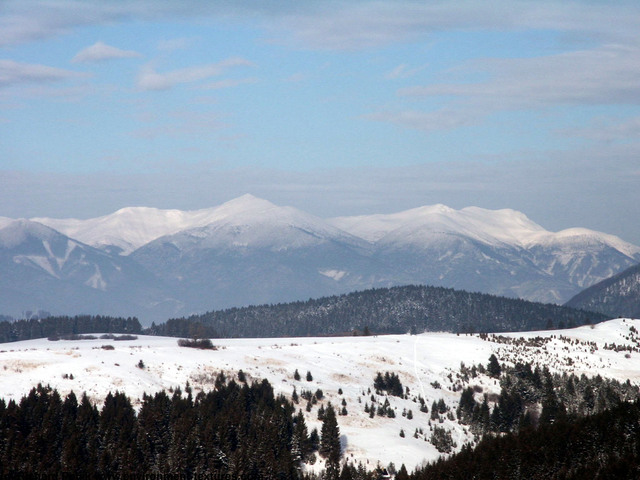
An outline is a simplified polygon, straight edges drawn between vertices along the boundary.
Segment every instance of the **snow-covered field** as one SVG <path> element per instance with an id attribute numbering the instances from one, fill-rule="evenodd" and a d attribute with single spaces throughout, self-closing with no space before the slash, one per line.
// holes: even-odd
<path id="1" fill-rule="evenodd" d="M 604 344 L 640 346 L 640 337 L 630 329 L 640 330 L 640 320 L 618 319 L 591 327 L 587 326 L 569 330 L 503 334 L 507 338 L 552 337 L 541 346 L 513 344 L 503 339 L 483 339 L 478 336 L 437 333 L 386 336 L 260 339 L 222 339 L 214 341 L 218 350 L 201 350 L 179 347 L 175 338 L 139 336 L 135 341 L 116 341 L 105 339 L 66 341 L 33 340 L 0 345 L 0 398 L 18 400 L 38 383 L 48 384 L 64 395 L 72 390 L 78 394 L 84 391 L 96 402 L 101 402 L 109 391 L 122 390 L 136 403 L 144 392 L 151 393 L 189 383 L 195 391 L 212 389 L 217 372 L 224 371 L 227 376 L 235 376 L 241 368 L 250 380 L 267 378 L 277 392 L 291 397 L 294 387 L 299 395 L 303 390 L 323 390 L 325 404 L 329 401 L 341 411 L 344 398 L 348 415 L 338 416 L 345 456 L 374 466 L 377 461 L 384 465 L 392 461 L 397 466 L 403 463 L 410 469 L 426 460 L 436 459 L 440 454 L 423 436 L 429 437 L 429 413 L 421 413 L 415 397 L 423 396 L 429 409 L 433 401 L 443 399 L 454 411 L 459 401 L 460 383 L 456 376 L 462 362 L 467 366 L 487 363 L 489 356 L 494 352 L 501 362 L 528 361 L 547 366 L 553 371 L 602 376 L 640 384 L 640 352 L 604 350 Z M 407 399 L 389 396 L 389 401 L 396 414 L 395 418 L 371 417 L 364 411 L 365 402 L 370 404 L 375 374 L 387 371 L 398 374 L 403 385 L 411 390 Z M 466 429 L 454 420 L 445 419 L 442 426 L 450 430 L 458 447 L 472 438 Z M 499 393 L 498 381 L 480 375 L 471 381 L 486 393 Z M 310 429 L 319 426 L 316 406 L 306 415 Z M 420 428 L 426 433 L 415 438 L 413 433 Z M 299 381 L 293 380 L 296 368 L 302 377 Z M 411 420 L 401 413 L 412 410 Z M 306 381 L 307 370 L 312 374 L 312 381 Z M 300 399 L 300 409 L 305 409 L 306 401 Z M 113 350 L 103 349 L 103 345 L 112 345 Z M 384 398 L 378 395 L 376 400 L 384 403 Z M 401 428 L 406 433 L 404 438 L 399 435 Z M 141 359 L 145 368 L 137 367 Z"/>

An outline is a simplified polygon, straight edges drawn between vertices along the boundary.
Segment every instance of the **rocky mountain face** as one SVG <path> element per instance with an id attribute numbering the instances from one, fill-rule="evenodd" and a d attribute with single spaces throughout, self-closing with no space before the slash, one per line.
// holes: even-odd
<path id="1" fill-rule="evenodd" d="M 102 217 L 86 220 L 41 218 L 29 220 L 0 219 L 0 285 L 0 313 L 19 316 L 26 310 L 43 309 L 56 314 L 96 313 L 140 316 L 143 323 L 226 307 L 300 300 L 370 288 L 409 284 L 427 284 L 562 304 L 581 290 L 640 262 L 640 248 L 613 236 L 584 229 L 549 232 L 519 212 L 507 209 L 494 211 L 473 207 L 457 210 L 442 205 L 426 206 L 394 214 L 322 219 L 290 207 L 281 207 L 248 194 L 216 207 L 194 211 L 164 210 L 133 206 Z"/>
<path id="2" fill-rule="evenodd" d="M 631 267 L 615 275 L 592 286 L 575 296 L 566 303 L 567 306 L 600 312 L 612 316 L 626 316 L 634 318 L 640 317 L 640 264 Z"/>

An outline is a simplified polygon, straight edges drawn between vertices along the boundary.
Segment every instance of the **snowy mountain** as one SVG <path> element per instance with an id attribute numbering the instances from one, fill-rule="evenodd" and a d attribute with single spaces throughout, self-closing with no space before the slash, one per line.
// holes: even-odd
<path id="1" fill-rule="evenodd" d="M 502 387 L 507 385 L 476 366 L 486 366 L 491 355 L 495 355 L 503 368 L 529 362 L 541 368 L 548 367 L 551 373 L 576 375 L 572 388 L 581 402 L 583 386 L 601 403 L 614 392 L 605 388 L 599 393 L 604 377 L 635 388 L 640 382 L 639 339 L 640 320 L 618 319 L 596 325 L 567 330 L 503 334 L 499 336 L 460 335 L 441 333 L 368 337 L 332 337 L 285 339 L 215 339 L 217 350 L 197 350 L 178 347 L 175 338 L 140 336 L 134 340 L 116 342 L 109 339 L 66 340 L 50 341 L 43 339 L 11 343 L 0 351 L 0 398 L 17 401 L 38 383 L 50 385 L 64 395 L 73 390 L 78 396 L 85 391 L 94 402 L 101 403 L 109 391 L 120 390 L 132 399 L 135 407 L 140 406 L 143 395 L 190 384 L 194 394 L 213 389 L 217 374 L 222 370 L 228 379 L 236 378 L 239 370 L 244 372 L 249 381 L 267 379 L 277 393 L 291 399 L 294 388 L 299 396 L 306 390 L 324 392 L 321 401 L 306 412 L 306 401 L 301 399 L 297 407 L 303 411 L 309 430 L 320 427 L 316 409 L 330 402 L 338 408 L 345 406 L 346 414 L 338 416 L 344 458 L 367 465 L 369 469 L 392 462 L 398 467 L 404 463 L 409 470 L 440 455 L 432 436 L 436 426 L 448 434 L 455 444 L 453 451 L 474 440 L 470 425 L 462 422 L 456 411 L 464 390 L 473 387 L 475 401 L 481 403 L 487 393 L 490 409 L 495 407 Z M 406 398 L 375 391 L 374 380 L 378 372 L 396 374 L 407 392 Z M 383 405 L 387 400 L 394 416 L 366 413 L 365 408 Z M 441 400 L 447 413 L 434 415 L 432 406 Z M 293 375 L 296 369 L 303 375 L 298 381 Z M 530 398 L 528 408 L 535 408 L 535 401 Z M 311 372 L 312 380 L 305 380 L 306 371 Z"/>
<path id="2" fill-rule="evenodd" d="M 123 255 L 128 255 L 136 249 L 162 236 L 176 233 L 182 230 L 206 225 L 216 219 L 215 208 L 192 211 L 167 210 L 145 207 L 127 207 L 105 216 L 85 220 L 69 219 L 33 218 L 32 220 L 46 225 L 82 242 L 95 247 L 107 250 L 112 250 Z"/>
<path id="3" fill-rule="evenodd" d="M 333 218 L 330 223 L 374 244 L 374 257 L 391 268 L 396 268 L 408 281 L 466 289 L 547 302 L 561 302 L 575 292 L 631 265 L 640 260 L 640 248 L 613 236 L 585 229 L 570 229 L 555 233 L 547 231 L 520 212 L 507 209 L 493 211 L 475 207 L 456 210 L 442 205 L 412 209 L 394 214 Z"/>
<path id="4" fill-rule="evenodd" d="M 32 255 L 31 263 L 40 262 L 40 272 L 52 286 L 34 293 L 34 283 L 11 282 L 12 269 L 2 272 L 0 280 L 15 288 L 11 301 L 0 303 L 0 313 L 13 313 L 36 307 L 56 313 L 106 313 L 104 306 L 119 303 L 123 298 L 107 298 L 116 287 L 137 307 L 128 314 L 140 316 L 144 323 L 220 308 L 306 299 L 370 288 L 409 284 L 428 284 L 561 304 L 583 289 L 640 262 L 640 248 L 611 235 L 584 229 L 550 232 L 513 209 L 493 210 L 472 207 L 456 210 L 443 205 L 425 206 L 393 214 L 322 219 L 290 207 L 282 207 L 247 194 L 219 206 L 195 211 L 165 210 L 143 207 L 124 208 L 106 216 L 87 220 L 38 218 L 31 220 L 50 227 L 64 237 L 116 265 L 125 264 L 129 267 L 105 281 L 106 270 L 83 270 L 85 277 L 74 280 L 93 290 L 65 304 L 73 310 L 57 310 L 64 305 L 55 297 L 47 298 L 47 292 L 63 288 L 64 279 L 55 268 L 66 252 L 57 253 L 52 261 L 36 260 L 45 254 Z M 0 219 L 0 229 L 10 224 L 12 219 Z M 144 298 L 134 298 L 139 290 L 146 291 Z M 106 300 L 94 301 L 97 292 Z M 130 271 L 137 272 L 135 280 L 129 277 Z"/>
<path id="5" fill-rule="evenodd" d="M 130 257 L 172 284 L 187 299 L 189 304 L 201 310 L 253 303 L 274 303 L 349 291 L 375 282 L 367 242 L 342 231 L 313 216 L 292 208 L 275 206 L 269 202 L 248 195 L 226 203 L 214 210 L 213 221 L 206 226 L 189 229 L 159 238 L 135 251 Z"/>
<path id="6" fill-rule="evenodd" d="M 18 317 L 26 310 L 44 309 L 53 312 L 82 312 L 97 311 L 101 313 L 128 316 L 142 308 L 153 311 L 155 302 L 163 296 L 161 290 L 162 282 L 130 259 L 110 254 L 81 243 L 37 222 L 21 219 L 0 222 L 0 303 L 3 312 Z"/>
<path id="7" fill-rule="evenodd" d="M 635 265 L 620 273 L 589 287 L 568 301 L 565 305 L 575 308 L 586 309 L 603 313 L 614 316 L 621 315 L 629 315 L 635 317 L 640 317 L 640 265 Z"/>

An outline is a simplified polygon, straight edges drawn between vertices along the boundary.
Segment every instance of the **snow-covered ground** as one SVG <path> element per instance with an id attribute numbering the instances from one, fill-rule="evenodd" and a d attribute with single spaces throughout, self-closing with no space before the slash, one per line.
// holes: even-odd
<path id="1" fill-rule="evenodd" d="M 290 396 L 295 386 L 298 394 L 305 390 L 323 390 L 325 404 L 329 401 L 340 410 L 344 398 L 348 415 L 338 417 L 346 457 L 374 466 L 377 461 L 384 465 L 392 461 L 397 467 L 403 463 L 410 469 L 440 455 L 428 440 L 430 413 L 421 413 L 415 397 L 423 396 L 429 409 L 434 400 L 442 399 L 455 411 L 460 393 L 457 375 L 462 361 L 466 366 L 486 364 L 491 353 L 495 353 L 501 362 L 528 361 L 548 366 L 551 370 L 602 376 L 640 384 L 640 352 L 604 350 L 604 343 L 639 346 L 640 338 L 630 328 L 640 329 L 640 320 L 618 319 L 591 327 L 542 332 L 508 333 L 502 337 L 530 339 L 539 336 L 552 338 L 541 346 L 515 344 L 505 340 L 483 339 L 478 336 L 437 333 L 386 336 L 260 339 L 222 339 L 214 341 L 218 350 L 201 350 L 179 347 L 175 338 L 141 336 L 131 341 L 116 341 L 105 339 L 68 341 L 33 340 L 0 345 L 0 398 L 18 400 L 39 382 L 58 389 L 63 396 L 71 390 L 79 394 L 84 391 L 96 402 L 101 402 L 109 391 L 124 391 L 135 403 L 143 394 L 185 385 L 187 380 L 195 391 L 212 389 L 217 372 L 224 371 L 227 376 L 235 376 L 241 368 L 250 380 L 267 378 L 277 392 Z M 408 398 L 388 397 L 396 416 L 391 418 L 377 416 L 370 418 L 364 411 L 365 402 L 370 404 L 376 372 L 397 372 L 404 387 L 411 389 Z M 441 426 L 450 430 L 458 447 L 472 438 L 466 428 L 447 418 Z M 471 381 L 486 393 L 499 393 L 498 381 L 480 375 Z M 310 429 L 319 426 L 316 405 L 307 416 Z M 426 433 L 415 438 L 413 433 L 420 428 Z M 412 420 L 401 414 L 412 410 Z M 302 380 L 293 380 L 296 368 Z M 304 412 L 306 401 L 301 399 L 299 406 Z M 311 372 L 313 379 L 306 381 L 306 371 Z M 104 344 L 113 346 L 113 350 L 103 349 Z M 376 401 L 384 402 L 384 397 L 377 396 Z M 401 428 L 405 433 L 404 439 L 399 435 Z M 137 367 L 141 359 L 145 368 Z"/>

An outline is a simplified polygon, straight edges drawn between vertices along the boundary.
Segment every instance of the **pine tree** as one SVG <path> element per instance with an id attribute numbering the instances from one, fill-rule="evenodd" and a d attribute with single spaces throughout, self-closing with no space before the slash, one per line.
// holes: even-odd
<path id="1" fill-rule="evenodd" d="M 491 354 L 489 358 L 489 362 L 487 366 L 487 371 L 490 376 L 495 378 L 499 378 L 501 374 L 501 367 L 495 354 Z"/>
<path id="2" fill-rule="evenodd" d="M 402 465 L 398 471 L 395 478 L 397 480 L 409 480 L 409 476 L 406 468 L 404 464 L 402 464 Z"/>
<path id="3" fill-rule="evenodd" d="M 335 411 L 329 402 L 325 411 L 324 418 L 321 430 L 321 437 L 319 453 L 322 457 L 326 458 L 327 472 L 328 479 L 336 479 L 339 473 L 339 466 L 342 453 L 341 454 L 340 434 Z"/>

